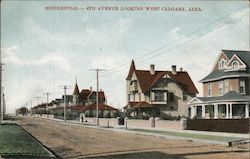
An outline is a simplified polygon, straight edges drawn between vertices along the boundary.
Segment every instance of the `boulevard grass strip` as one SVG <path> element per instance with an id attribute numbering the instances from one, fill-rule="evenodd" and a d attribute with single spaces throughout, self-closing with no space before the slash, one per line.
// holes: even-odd
<path id="1" fill-rule="evenodd" d="M 201 134 L 184 133 L 180 132 L 163 131 L 157 130 L 138 129 L 129 129 L 127 130 L 133 131 L 145 133 L 149 133 L 154 134 L 164 135 L 176 137 L 186 138 L 190 138 L 203 140 L 207 140 L 221 142 L 227 142 L 243 139 L 245 138 L 234 137 L 222 136 L 209 135 Z"/>
<path id="2" fill-rule="evenodd" d="M 14 158 L 18 157 L 18 158 L 26 156 L 25 158 L 31 158 L 37 156 L 35 157 L 44 158 L 54 158 L 54 155 L 53 155 L 37 141 L 30 135 L 19 126 L 15 124 L 3 124 L 5 125 L 0 125 L 0 155 L 3 157 L 9 157 Z"/>

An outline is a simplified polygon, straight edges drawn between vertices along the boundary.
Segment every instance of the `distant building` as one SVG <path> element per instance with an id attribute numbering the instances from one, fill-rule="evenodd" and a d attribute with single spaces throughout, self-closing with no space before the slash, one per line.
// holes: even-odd
<path id="1" fill-rule="evenodd" d="M 97 95 L 96 91 L 93 91 L 91 86 L 90 89 L 82 89 L 80 93 L 79 90 L 77 82 L 76 82 L 72 96 L 72 100 L 68 101 L 72 103 L 73 104 L 68 104 L 72 106 L 83 105 L 89 105 L 95 103 L 96 103 L 96 93 Z M 101 89 L 98 93 L 98 99 L 99 103 L 105 103 L 106 101 L 104 91 Z"/>
<path id="2" fill-rule="evenodd" d="M 99 104 L 98 105 L 98 110 L 99 114 L 98 114 L 102 119 L 102 117 L 107 118 L 116 117 L 116 116 L 118 112 L 119 111 L 115 108 L 114 108 L 111 106 L 101 103 Z M 86 117 L 92 117 L 96 116 L 96 104 L 91 104 L 87 106 L 86 106 L 81 109 L 81 113 L 82 112 L 84 113 Z"/>
<path id="3" fill-rule="evenodd" d="M 28 114 L 28 109 L 26 107 L 22 107 L 18 109 L 16 109 L 16 115 L 23 115 L 23 116 Z"/>
<path id="4" fill-rule="evenodd" d="M 96 113 L 96 95 L 97 95 L 96 91 L 93 91 L 91 86 L 89 89 L 82 89 L 80 93 L 79 88 L 77 82 L 78 81 L 76 81 L 74 89 L 72 95 L 66 95 L 66 109 L 68 116 L 67 118 L 72 119 L 78 119 L 80 115 L 80 113 L 86 113 L 86 117 L 87 116 L 93 117 Z M 99 111 L 100 117 L 113 117 L 117 111 L 118 110 L 108 105 L 106 105 L 106 101 L 105 94 L 103 90 L 98 91 Z M 64 96 L 63 94 L 62 99 L 53 101 L 50 104 L 51 107 L 53 111 L 53 114 L 56 115 L 60 119 L 64 112 Z"/>
<path id="5" fill-rule="evenodd" d="M 216 118 L 249 118 L 250 96 L 250 52 L 248 51 L 222 50 L 215 62 L 211 72 L 205 77 L 200 81 L 203 85 L 203 97 L 196 97 L 192 99 L 189 103 L 189 116 L 192 118 Z"/>
<path id="6" fill-rule="evenodd" d="M 47 103 L 44 103 L 40 104 L 32 108 L 31 109 L 31 113 L 34 114 L 47 114 Z"/>
<path id="7" fill-rule="evenodd" d="M 131 112 L 130 115 L 135 116 L 139 115 L 158 116 L 158 117 L 163 116 L 167 114 L 173 116 L 188 116 L 187 107 L 187 102 L 197 95 L 198 92 L 190 77 L 187 72 L 182 69 L 181 67 L 179 71 L 176 70 L 176 66 L 173 65 L 171 71 L 161 71 L 155 70 L 155 65 L 150 65 L 150 70 L 140 70 L 136 69 L 134 61 L 132 61 L 128 75 L 126 79 L 127 97 L 127 104 L 124 108 L 127 112 Z"/>

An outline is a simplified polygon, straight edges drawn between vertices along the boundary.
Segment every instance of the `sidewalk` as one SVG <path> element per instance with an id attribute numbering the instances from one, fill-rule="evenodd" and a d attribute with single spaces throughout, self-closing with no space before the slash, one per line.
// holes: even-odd
<path id="1" fill-rule="evenodd" d="M 40 118 L 41 119 L 51 120 L 56 121 L 63 124 L 71 124 L 69 125 L 81 126 L 90 128 L 94 128 L 107 130 L 123 132 L 140 134 L 144 135 L 148 135 L 170 139 L 183 140 L 202 142 L 214 144 L 218 144 L 222 145 L 229 146 L 229 142 L 245 139 L 249 139 L 250 138 L 250 134 L 238 134 L 234 133 L 214 132 L 204 131 L 184 130 L 179 130 L 164 128 L 158 128 L 138 127 L 127 127 L 119 125 L 111 126 L 103 125 L 97 126 L 92 123 L 82 123 L 78 121 L 71 120 L 67 120 L 67 122 L 66 123 L 62 120 L 58 119 L 54 119 Z"/>

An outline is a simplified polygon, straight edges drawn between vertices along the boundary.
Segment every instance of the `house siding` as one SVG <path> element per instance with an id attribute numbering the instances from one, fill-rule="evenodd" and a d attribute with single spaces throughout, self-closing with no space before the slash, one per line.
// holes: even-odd
<path id="1" fill-rule="evenodd" d="M 204 83 L 203 84 L 203 93 L 204 97 L 208 97 L 208 87 L 209 83 L 211 83 L 211 97 L 214 96 L 220 96 L 219 91 L 219 82 L 222 81 L 224 82 L 224 93 L 221 95 L 223 95 L 228 92 L 228 91 L 233 90 L 239 93 L 239 79 L 235 78 L 236 79 L 228 79 L 217 81 L 212 82 Z M 225 90 L 225 80 L 228 80 L 228 90 Z"/>
<path id="2" fill-rule="evenodd" d="M 228 62 L 227 57 L 222 53 L 219 58 L 215 65 L 214 70 L 214 71 L 219 70 L 219 64 L 218 66 L 219 61 L 223 58 Z"/>

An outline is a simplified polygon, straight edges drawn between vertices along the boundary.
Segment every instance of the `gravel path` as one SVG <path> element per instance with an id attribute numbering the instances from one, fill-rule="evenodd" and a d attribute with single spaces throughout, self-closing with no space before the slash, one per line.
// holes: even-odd
<path id="1" fill-rule="evenodd" d="M 250 155 L 249 152 L 243 151 L 234 151 L 226 147 L 219 145 L 214 145 L 210 144 L 186 141 L 174 140 L 144 135 L 106 130 L 91 128 L 87 128 L 79 126 L 71 125 L 60 122 L 42 119 L 34 118 L 21 117 L 16 120 L 21 126 L 58 155 L 63 158 L 92 158 L 123 159 L 145 159 L 149 158 L 151 159 L 180 158 L 186 158 L 209 159 L 213 158 L 230 159 L 248 159 Z"/>

